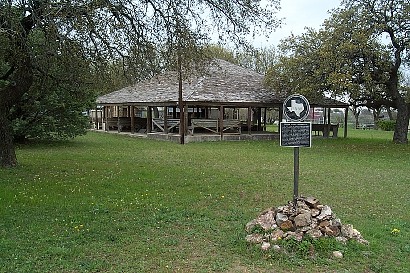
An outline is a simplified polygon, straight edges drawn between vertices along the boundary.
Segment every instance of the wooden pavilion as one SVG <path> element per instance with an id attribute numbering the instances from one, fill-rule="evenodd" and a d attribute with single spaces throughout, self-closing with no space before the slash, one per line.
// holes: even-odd
<path id="1" fill-rule="evenodd" d="M 269 113 L 268 109 L 277 109 L 281 121 L 282 106 L 284 99 L 283 95 L 265 89 L 263 84 L 264 76 L 253 71 L 218 59 L 211 62 L 200 74 L 189 77 L 181 81 L 182 90 L 179 89 L 179 77 L 177 72 L 166 72 L 147 80 L 97 98 L 96 103 L 101 108 L 100 126 L 96 125 L 96 129 L 126 131 L 133 133 L 142 133 L 151 138 L 172 140 L 183 143 L 192 141 L 219 140 L 268 139 L 278 138 L 278 133 L 266 132 L 266 125 Z M 330 99 L 325 99 L 320 102 L 311 104 L 312 107 L 337 108 L 347 108 L 349 105 Z M 328 136 L 332 130 L 330 122 L 330 110 L 326 125 L 321 125 L 313 129 L 323 132 L 323 136 Z M 347 112 L 346 110 L 345 121 L 347 123 Z M 345 137 L 347 133 L 345 129 Z"/>

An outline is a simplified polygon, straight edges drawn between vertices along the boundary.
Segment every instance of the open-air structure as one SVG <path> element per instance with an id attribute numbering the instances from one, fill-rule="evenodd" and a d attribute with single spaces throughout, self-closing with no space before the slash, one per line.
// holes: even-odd
<path id="1" fill-rule="evenodd" d="M 195 141 L 263 139 L 272 139 L 278 137 L 278 133 L 266 131 L 267 123 L 273 120 L 272 112 L 276 111 L 280 114 L 278 120 L 282 120 L 282 107 L 285 97 L 280 93 L 267 90 L 263 84 L 264 76 L 246 68 L 219 59 L 213 61 L 200 73 L 182 79 L 177 72 L 165 72 L 150 79 L 97 98 L 96 102 L 100 110 L 101 116 L 94 118 L 96 129 L 108 131 L 113 130 L 120 132 L 127 131 L 133 134 L 144 134 L 150 138 L 171 140 L 183 143 Z M 330 108 L 343 108 L 347 109 L 348 105 L 331 99 L 323 99 L 319 102 L 310 102 L 311 108 L 320 107 L 325 109 L 320 125 L 313 123 L 312 127 L 315 132 L 321 132 L 324 137 L 329 136 L 331 131 L 336 137 L 339 124 L 330 124 Z M 344 123 L 347 123 L 347 111 L 345 111 Z M 348 133 L 345 129 L 345 138 Z M 315 120 L 314 113 L 312 117 Z"/>

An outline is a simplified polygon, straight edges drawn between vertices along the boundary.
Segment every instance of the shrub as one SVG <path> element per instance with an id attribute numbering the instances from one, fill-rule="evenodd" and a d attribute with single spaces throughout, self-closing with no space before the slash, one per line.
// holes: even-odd
<path id="1" fill-rule="evenodd" d="M 382 120 L 378 122 L 378 127 L 383 130 L 386 131 L 394 131 L 396 123 L 396 121 L 392 120 Z"/>

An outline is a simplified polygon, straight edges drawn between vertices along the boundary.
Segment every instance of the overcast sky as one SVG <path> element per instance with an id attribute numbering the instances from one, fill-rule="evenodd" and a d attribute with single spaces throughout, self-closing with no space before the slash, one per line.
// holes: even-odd
<path id="1" fill-rule="evenodd" d="M 280 18 L 284 18 L 283 22 L 284 22 L 283 26 L 271 34 L 269 39 L 267 40 L 263 37 L 255 40 L 254 46 L 259 47 L 268 47 L 273 45 L 275 46 L 280 42 L 278 41 L 291 35 L 291 33 L 298 35 L 303 33 L 305 27 L 312 27 L 318 30 L 325 19 L 329 18 L 328 11 L 332 9 L 340 6 L 341 0 L 281 0 L 281 10 L 276 17 Z"/>

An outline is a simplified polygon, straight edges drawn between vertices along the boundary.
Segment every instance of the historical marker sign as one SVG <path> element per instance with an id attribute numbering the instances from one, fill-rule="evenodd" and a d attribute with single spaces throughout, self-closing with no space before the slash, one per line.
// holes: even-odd
<path id="1" fill-rule="evenodd" d="M 294 209 L 296 209 L 298 195 L 299 173 L 299 147 L 311 147 L 311 122 L 302 122 L 309 116 L 310 106 L 308 100 L 304 96 L 295 94 L 288 97 L 283 104 L 283 114 L 287 121 L 287 122 L 280 122 L 280 146 L 294 147 L 294 188 L 293 199 Z"/>
<path id="2" fill-rule="evenodd" d="M 302 121 L 306 119 L 308 117 L 310 109 L 310 105 L 308 101 L 304 96 L 296 94 L 297 95 L 292 95 L 290 96 L 284 101 L 283 106 L 283 113 L 287 121 Z"/>
<path id="3" fill-rule="evenodd" d="M 311 122 L 280 122 L 280 145 L 288 147 L 311 147 Z"/>

